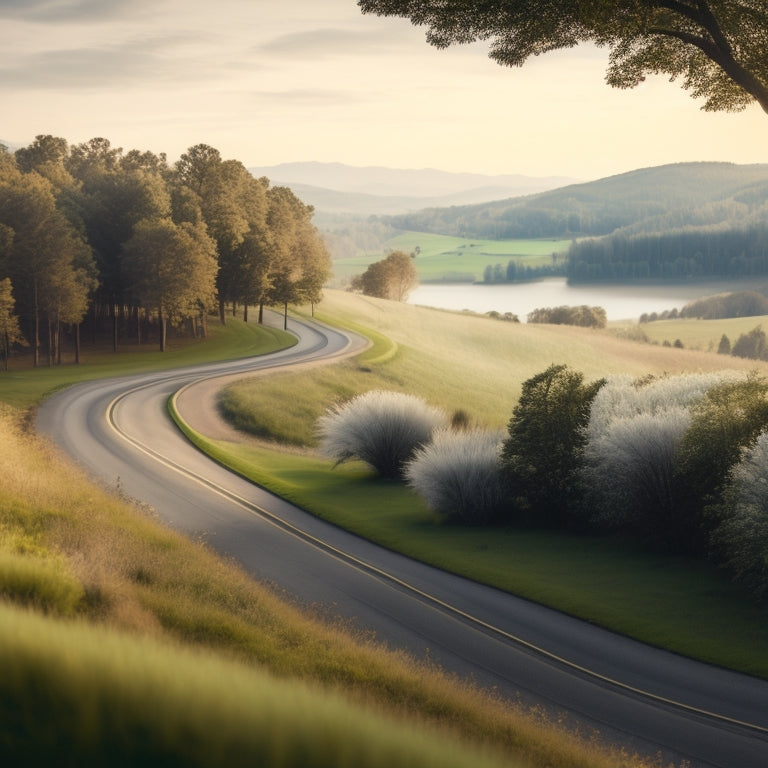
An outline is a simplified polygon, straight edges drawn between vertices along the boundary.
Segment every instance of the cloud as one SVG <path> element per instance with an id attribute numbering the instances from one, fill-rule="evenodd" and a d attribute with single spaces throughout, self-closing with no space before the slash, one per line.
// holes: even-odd
<path id="1" fill-rule="evenodd" d="M 205 76 L 205 68 L 189 67 L 187 61 L 169 58 L 169 50 L 178 44 L 190 42 L 190 38 L 178 35 L 139 38 L 113 45 L 44 51 L 14 58 L 14 65 L 0 68 L 0 82 L 5 89 L 77 89 L 107 87 L 111 88 L 134 83 L 161 82 L 198 79 Z"/>
<path id="2" fill-rule="evenodd" d="M 136 5 L 147 5 L 147 0 L 99 0 L 0 0 L 0 17 L 38 23 L 63 22 L 80 22 L 97 21 L 123 15 L 128 12 L 136 10 Z"/>
<path id="3" fill-rule="evenodd" d="M 315 59 L 325 57 L 372 55 L 380 55 L 382 51 L 396 49 L 401 42 L 406 42 L 410 39 L 407 33 L 394 32 L 390 29 L 360 30 L 337 28 L 326 28 L 305 31 L 278 36 L 256 48 L 257 52 L 282 57 Z"/>

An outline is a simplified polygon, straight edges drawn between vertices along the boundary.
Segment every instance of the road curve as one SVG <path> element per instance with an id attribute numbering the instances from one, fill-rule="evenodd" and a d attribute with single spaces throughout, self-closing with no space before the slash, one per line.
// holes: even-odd
<path id="1" fill-rule="evenodd" d="M 193 537 L 203 536 L 214 549 L 236 558 L 256 578 L 273 584 L 330 615 L 347 617 L 391 647 L 401 648 L 513 699 L 567 714 L 568 722 L 650 756 L 661 754 L 665 760 L 721 768 L 764 768 L 768 763 L 768 682 L 690 661 L 630 640 L 515 597 L 410 560 L 325 523 L 221 468 L 188 443 L 169 419 L 166 400 L 183 387 L 201 379 L 328 360 L 354 351 L 360 340 L 317 324 L 290 320 L 289 329 L 300 339 L 295 347 L 268 356 L 82 384 L 52 396 L 38 410 L 37 427 L 101 482 L 152 506 L 165 523 Z"/>

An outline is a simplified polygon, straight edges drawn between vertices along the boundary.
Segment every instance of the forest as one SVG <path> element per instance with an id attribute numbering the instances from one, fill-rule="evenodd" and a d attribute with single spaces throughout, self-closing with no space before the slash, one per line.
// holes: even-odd
<path id="1" fill-rule="evenodd" d="M 45 352 L 49 366 L 60 362 L 63 343 L 71 344 L 79 363 L 81 331 L 109 341 L 117 352 L 120 343 L 157 342 L 164 351 L 169 331 L 205 336 L 209 314 L 218 311 L 220 322 L 225 322 L 225 307 L 259 306 L 275 305 L 316 302 L 330 273 L 330 257 L 312 220 L 313 209 L 298 199 L 291 190 L 250 174 L 240 161 L 223 159 L 219 151 L 203 143 L 193 146 L 171 165 L 164 154 L 113 147 L 108 139 L 98 137 L 71 147 L 64 138 L 39 134 L 33 143 L 12 153 L 0 144 L 0 334 L 5 364 L 10 350 L 29 345 L 37 366 Z"/>

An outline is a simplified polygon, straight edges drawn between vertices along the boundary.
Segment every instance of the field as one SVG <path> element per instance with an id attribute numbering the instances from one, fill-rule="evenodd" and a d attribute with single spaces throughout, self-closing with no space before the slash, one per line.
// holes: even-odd
<path id="1" fill-rule="evenodd" d="M 414 262 L 421 282 L 472 282 L 482 280 L 485 266 L 499 263 L 506 267 L 507 262 L 513 258 L 522 266 L 538 266 L 552 264 L 554 254 L 563 255 L 570 246 L 570 240 L 486 240 L 468 239 L 417 232 L 405 232 L 386 242 L 384 251 L 400 250 L 410 253 L 418 252 Z M 346 259 L 338 259 L 333 262 L 333 279 L 338 285 L 349 280 L 353 275 L 362 273 L 369 264 L 384 257 L 385 253 L 377 253 Z"/>
<path id="2" fill-rule="evenodd" d="M 662 344 L 666 341 L 673 345 L 678 338 L 686 348 L 694 350 L 717 351 L 721 337 L 724 333 L 733 345 L 740 336 L 747 333 L 759 325 L 768 333 L 768 316 L 756 316 L 715 320 L 681 319 L 656 321 L 638 326 L 651 342 Z"/>

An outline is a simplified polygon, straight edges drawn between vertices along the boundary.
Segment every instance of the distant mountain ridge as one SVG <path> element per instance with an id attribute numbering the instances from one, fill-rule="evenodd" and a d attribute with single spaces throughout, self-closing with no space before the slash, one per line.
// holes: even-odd
<path id="1" fill-rule="evenodd" d="M 636 170 L 591 182 L 570 185 L 530 196 L 504 199 L 481 204 L 443 208 L 432 208 L 386 218 L 387 223 L 399 229 L 429 232 L 437 234 L 497 239 L 600 236 L 619 231 L 627 234 L 661 232 L 688 227 L 747 225 L 756 220 L 768 221 L 768 164 L 739 165 L 730 163 L 697 162 L 673 164 Z"/>
<path id="2" fill-rule="evenodd" d="M 258 177 L 265 176 L 274 184 L 290 186 L 300 198 L 321 212 L 367 215 L 390 215 L 434 207 L 472 204 L 532 194 L 574 183 L 574 179 L 567 177 L 532 177 L 518 174 L 489 175 L 466 173 L 454 173 L 432 169 L 395 169 L 378 166 L 357 167 L 338 163 L 313 162 L 285 163 L 272 166 L 250 167 L 249 171 Z"/>

